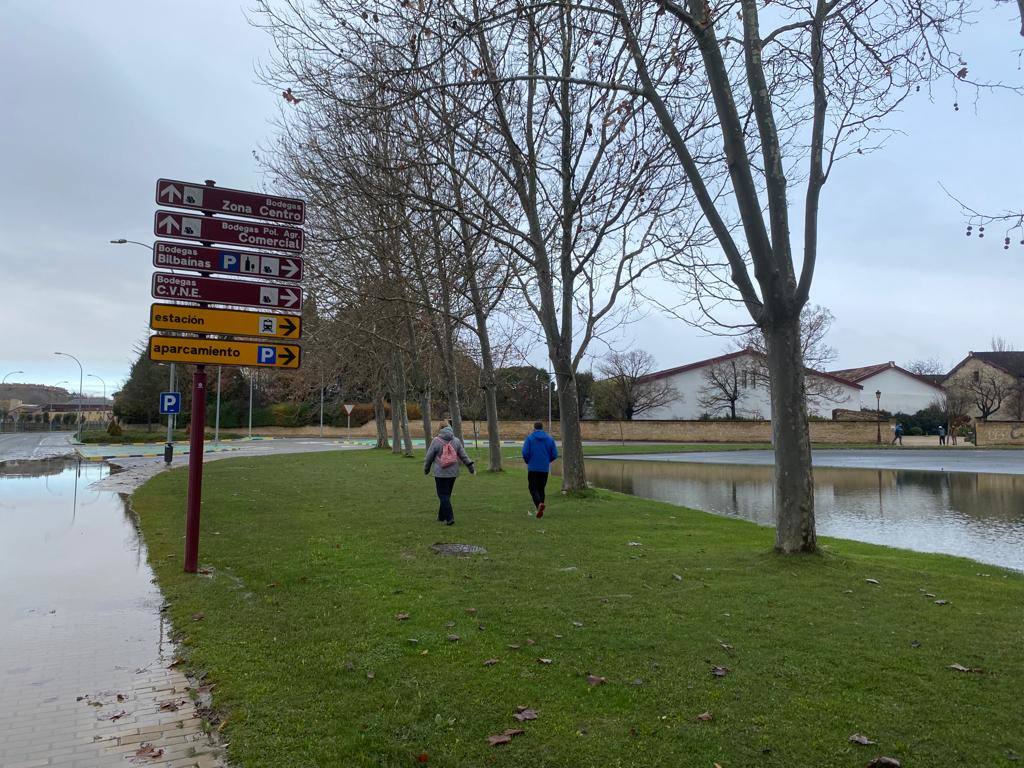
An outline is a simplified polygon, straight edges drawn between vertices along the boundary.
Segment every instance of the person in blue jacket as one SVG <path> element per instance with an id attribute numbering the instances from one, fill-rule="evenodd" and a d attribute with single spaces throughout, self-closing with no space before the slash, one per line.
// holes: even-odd
<path id="1" fill-rule="evenodd" d="M 528 483 L 530 493 L 536 508 L 536 518 L 542 518 L 545 510 L 545 489 L 549 474 L 551 462 L 558 458 L 558 452 L 555 442 L 551 436 L 543 430 L 542 422 L 535 422 L 534 430 L 525 440 L 522 447 L 522 456 L 528 467 Z"/>

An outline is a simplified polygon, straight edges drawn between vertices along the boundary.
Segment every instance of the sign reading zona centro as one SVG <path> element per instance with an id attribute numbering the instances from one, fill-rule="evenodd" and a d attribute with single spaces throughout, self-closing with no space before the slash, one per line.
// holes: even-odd
<path id="1" fill-rule="evenodd" d="M 185 243 L 158 241 L 153 246 L 153 265 L 158 268 L 179 269 L 213 273 L 253 275 L 268 278 L 299 281 L 303 278 L 303 261 L 300 257 L 260 254 L 198 246 Z"/>
<path id="2" fill-rule="evenodd" d="M 301 350 L 299 346 L 256 342 L 158 336 L 150 336 L 148 355 L 153 362 L 181 363 L 203 365 L 222 365 L 295 369 L 300 367 Z"/>
<path id="3" fill-rule="evenodd" d="M 302 305 L 302 288 L 290 285 L 209 278 L 154 272 L 152 279 L 151 294 L 154 298 L 208 303 L 227 304 L 274 309 L 286 309 L 299 310 Z"/>
<path id="4" fill-rule="evenodd" d="M 304 247 L 303 231 L 299 229 L 228 219 L 194 215 L 157 210 L 154 219 L 154 231 L 155 235 L 255 248 L 301 253 Z"/>
<path id="5" fill-rule="evenodd" d="M 204 334 L 218 334 L 291 339 L 300 339 L 302 331 L 301 317 L 296 315 L 266 314 L 255 312 L 163 304 L 152 304 L 150 316 L 150 328 L 154 330 L 186 332 Z"/>
<path id="6" fill-rule="evenodd" d="M 156 204 L 233 216 L 270 220 L 299 225 L 304 223 L 305 203 L 300 199 L 267 195 L 260 193 L 212 186 L 175 180 L 159 179 L 156 185 Z"/>

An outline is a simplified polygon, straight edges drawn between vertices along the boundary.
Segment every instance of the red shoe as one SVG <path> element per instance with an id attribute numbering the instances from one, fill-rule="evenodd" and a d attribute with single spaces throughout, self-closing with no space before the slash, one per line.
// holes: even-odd
<path id="1" fill-rule="evenodd" d="M 538 505 L 536 517 L 539 519 L 543 517 L 544 512 L 546 506 L 544 502 L 542 502 Z"/>

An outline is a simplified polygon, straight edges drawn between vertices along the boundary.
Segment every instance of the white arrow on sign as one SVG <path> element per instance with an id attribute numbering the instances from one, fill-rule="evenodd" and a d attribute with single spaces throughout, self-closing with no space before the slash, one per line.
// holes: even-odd
<path id="1" fill-rule="evenodd" d="M 175 196 L 180 200 L 182 196 L 181 193 L 175 185 L 169 185 L 162 188 L 160 195 L 161 198 L 166 198 L 168 201 L 173 203 Z"/>
<path id="2" fill-rule="evenodd" d="M 171 216 L 165 216 L 159 223 L 159 228 L 163 230 L 168 234 L 170 234 L 176 229 L 180 229 L 179 225 Z"/>
<path id="3" fill-rule="evenodd" d="M 281 292 L 281 300 L 287 307 L 291 307 L 301 298 L 301 294 L 297 294 L 291 290 Z"/>
<path id="4" fill-rule="evenodd" d="M 293 277 L 297 274 L 299 270 L 294 261 L 290 259 L 282 259 L 282 267 L 287 277 Z"/>

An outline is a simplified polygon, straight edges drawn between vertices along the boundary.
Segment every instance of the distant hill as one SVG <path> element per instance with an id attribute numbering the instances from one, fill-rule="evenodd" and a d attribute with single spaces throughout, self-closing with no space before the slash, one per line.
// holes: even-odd
<path id="1" fill-rule="evenodd" d="M 72 399 L 72 393 L 61 387 L 32 384 L 10 383 L 0 385 L 0 400 L 17 399 L 25 403 L 30 404 L 65 403 Z"/>

